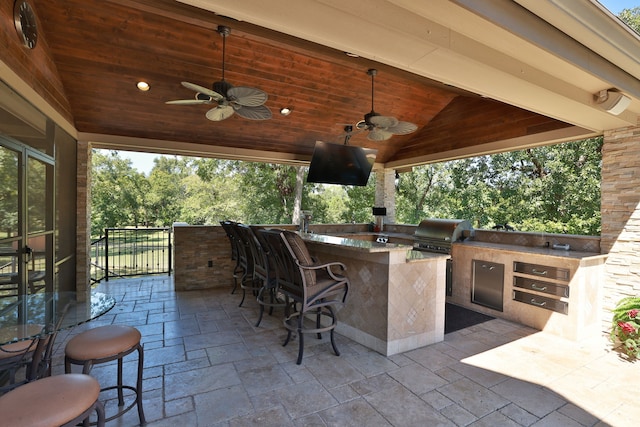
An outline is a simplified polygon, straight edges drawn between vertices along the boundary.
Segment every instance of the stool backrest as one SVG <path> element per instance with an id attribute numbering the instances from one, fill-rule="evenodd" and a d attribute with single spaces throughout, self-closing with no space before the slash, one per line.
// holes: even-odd
<path id="1" fill-rule="evenodd" d="M 243 269 L 246 273 L 253 272 L 253 258 L 251 252 L 250 254 L 249 242 L 244 229 L 244 224 L 238 223 L 233 223 L 231 228 L 234 238 L 237 243 L 236 248 L 237 248 L 239 264 Z"/>
<path id="2" fill-rule="evenodd" d="M 233 232 L 232 228 L 235 222 L 230 221 L 227 220 L 223 221 L 219 221 L 224 230 L 229 240 L 231 249 L 231 260 L 237 260 L 238 255 L 237 242 L 234 236 L 234 232 Z"/>
<path id="3" fill-rule="evenodd" d="M 273 229 L 261 229 L 259 233 L 268 246 L 274 266 L 275 266 L 276 278 L 280 291 L 296 301 L 304 301 L 305 295 L 303 275 L 295 260 L 291 255 L 283 236 L 283 230 Z"/>

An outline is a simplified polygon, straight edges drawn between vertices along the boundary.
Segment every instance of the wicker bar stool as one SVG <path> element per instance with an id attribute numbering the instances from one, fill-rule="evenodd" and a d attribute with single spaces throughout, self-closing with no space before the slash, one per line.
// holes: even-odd
<path id="1" fill-rule="evenodd" d="M 8 426 L 22 426 L 39 427 L 60 426 L 67 427 L 74 426 L 84 420 L 88 420 L 89 416 L 95 411 L 97 415 L 96 425 L 100 427 L 105 426 L 105 418 L 103 406 L 99 400 L 100 386 L 97 380 L 89 375 L 79 374 L 67 374 L 48 377 L 22 385 L 0 397 L 0 410 L 1 424 Z"/>
<path id="2" fill-rule="evenodd" d="M 105 420 L 107 422 L 122 415 L 137 404 L 140 425 L 146 425 L 142 404 L 142 385 L 143 363 L 144 358 L 143 349 L 140 343 L 141 335 L 137 329 L 129 326 L 119 325 L 107 325 L 85 331 L 72 338 L 65 347 L 65 372 L 70 373 L 72 365 L 83 365 L 83 374 L 89 374 L 94 365 L 117 360 L 117 385 L 102 388 L 100 392 L 117 389 L 118 397 L 118 406 L 123 407 L 125 403 L 123 393 L 124 389 L 132 390 L 136 396 L 135 400 L 128 406 Z M 137 349 L 138 353 L 137 382 L 135 387 L 123 384 L 123 358 Z"/>

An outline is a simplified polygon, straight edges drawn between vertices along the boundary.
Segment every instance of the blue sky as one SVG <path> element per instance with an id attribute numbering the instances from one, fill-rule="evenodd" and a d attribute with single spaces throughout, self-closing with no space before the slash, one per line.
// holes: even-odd
<path id="1" fill-rule="evenodd" d="M 615 14 L 617 14 L 624 9 L 632 9 L 636 7 L 640 7 L 640 0 L 598 0 L 602 5 Z"/>
<path id="2" fill-rule="evenodd" d="M 153 167 L 153 159 L 161 155 L 156 154 L 127 152 L 125 151 L 120 151 L 120 157 L 130 159 L 133 167 L 139 171 L 148 175 Z M 632 9 L 636 7 L 640 7 L 640 0 L 597 0 L 610 11 L 615 14 L 619 13 L 624 9 Z"/>

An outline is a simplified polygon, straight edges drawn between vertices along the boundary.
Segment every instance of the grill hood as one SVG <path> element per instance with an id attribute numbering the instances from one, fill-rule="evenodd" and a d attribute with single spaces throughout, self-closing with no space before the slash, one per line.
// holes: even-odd
<path id="1" fill-rule="evenodd" d="M 421 221 L 414 234 L 414 249 L 428 251 L 446 253 L 450 253 L 451 249 L 451 244 L 456 241 L 460 241 L 470 236 L 473 229 L 469 221 L 458 219 L 440 219 L 434 218 Z"/>

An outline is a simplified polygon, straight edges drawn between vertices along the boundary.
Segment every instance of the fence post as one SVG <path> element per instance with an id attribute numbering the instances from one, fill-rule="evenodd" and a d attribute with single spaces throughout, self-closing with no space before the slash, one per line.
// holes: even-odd
<path id="1" fill-rule="evenodd" d="M 105 229 L 105 281 L 107 281 L 108 283 L 109 277 L 109 229 Z"/>
<path id="2" fill-rule="evenodd" d="M 168 276 L 171 276 L 172 268 L 172 241 L 171 243 L 172 237 L 172 230 L 170 227 L 167 231 L 168 235 Z"/>

